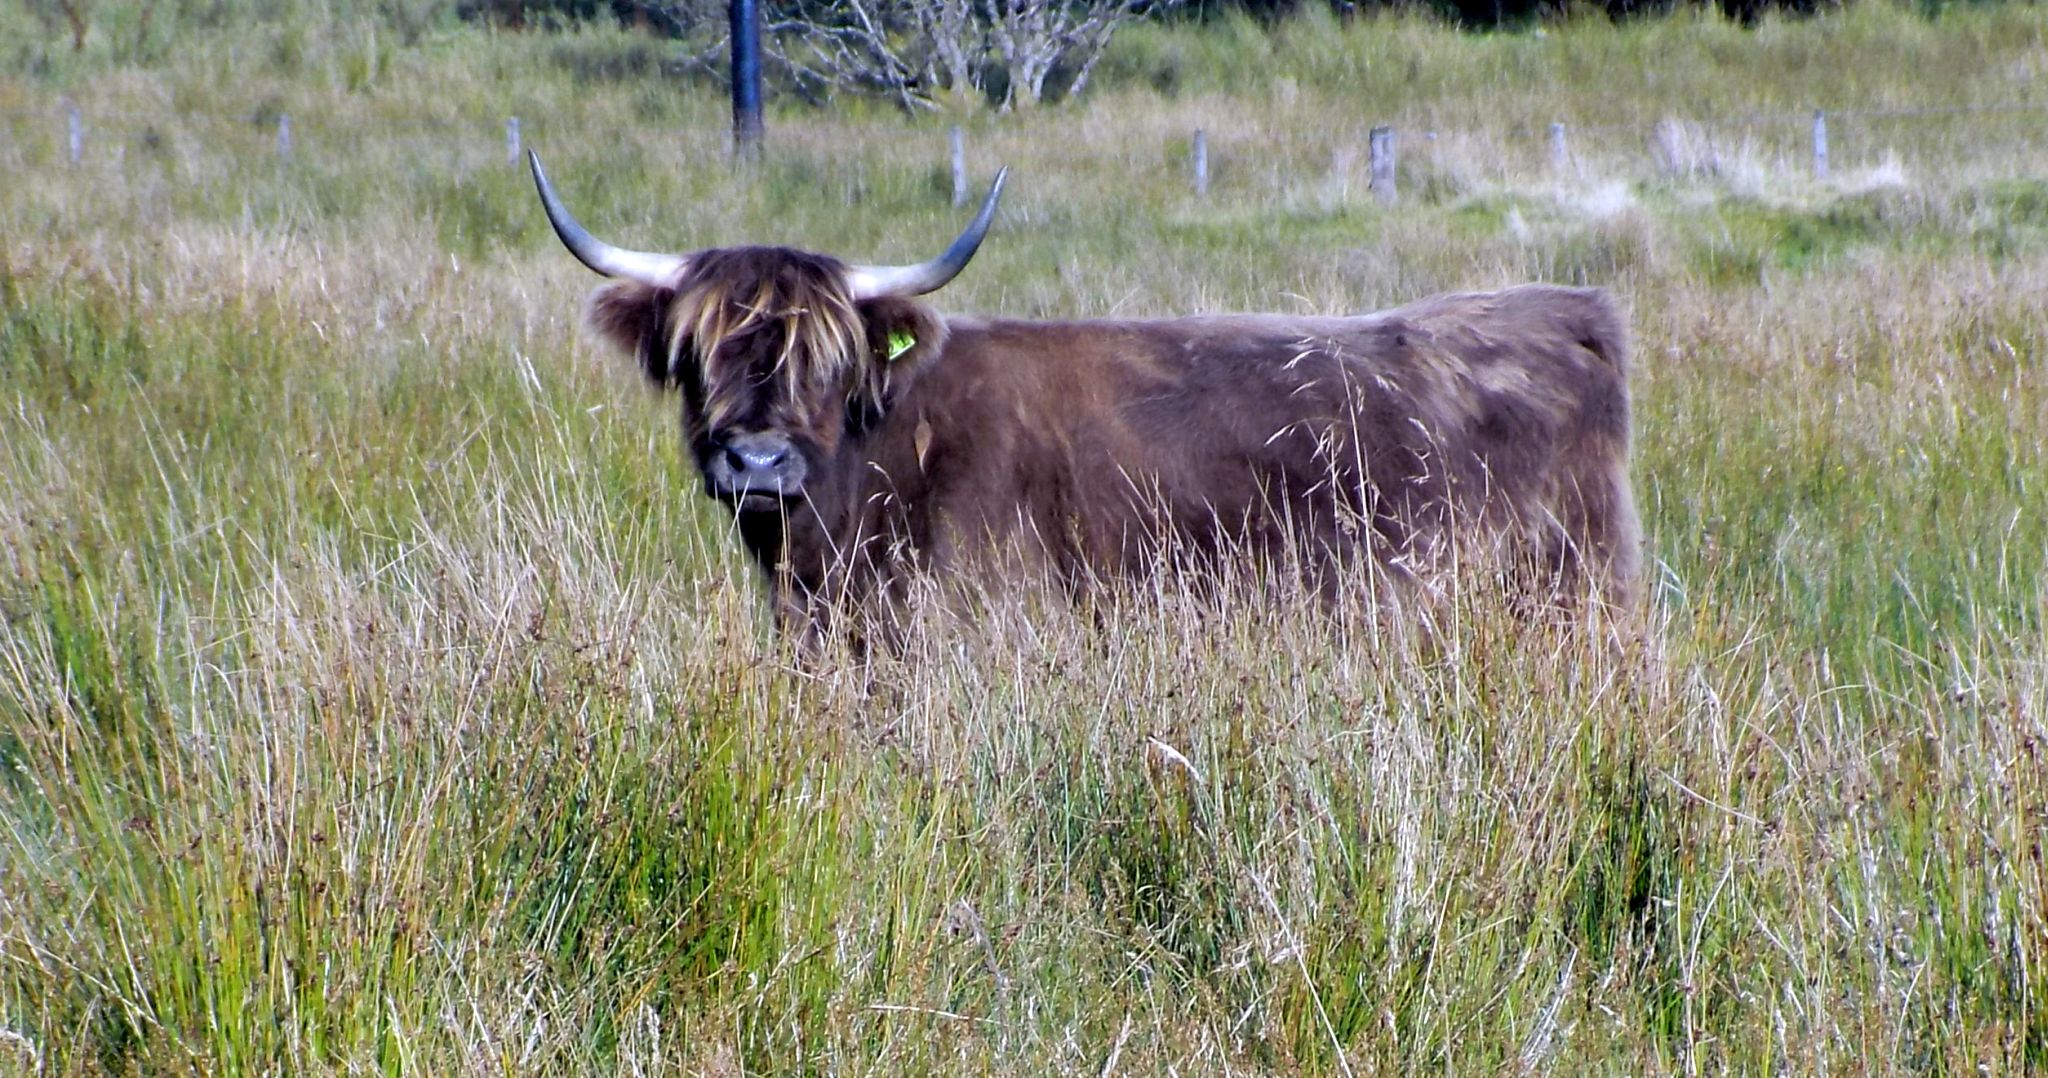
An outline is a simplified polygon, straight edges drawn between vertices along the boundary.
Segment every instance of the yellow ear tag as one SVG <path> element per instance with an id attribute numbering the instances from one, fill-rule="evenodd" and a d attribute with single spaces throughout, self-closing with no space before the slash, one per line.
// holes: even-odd
<path id="1" fill-rule="evenodd" d="M 888 341 L 888 351 L 885 359 L 893 362 L 909 351 L 916 343 L 914 336 L 906 331 L 898 330 L 891 332 Z"/>

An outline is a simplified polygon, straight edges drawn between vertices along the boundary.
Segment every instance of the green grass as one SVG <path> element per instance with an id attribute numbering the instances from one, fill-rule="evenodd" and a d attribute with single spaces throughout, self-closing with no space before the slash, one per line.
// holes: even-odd
<path id="1" fill-rule="evenodd" d="M 109 8 L 82 52 L 17 6 L 0 18 L 0 708 L 0 1069 L 66 1073 L 575 1073 L 1753 1072 L 2018 1073 L 2048 1068 L 2048 518 L 2048 160 L 2024 111 L 2048 18 L 2028 6 L 1912 11 L 1875 5 L 1746 30 L 1700 15 L 1467 36 L 1412 18 L 1141 28 L 1120 38 L 1082 103 L 1007 116 L 902 117 L 869 103 L 776 106 L 764 161 L 733 166 L 716 88 L 659 74 L 666 48 L 617 30 L 490 33 L 435 9 L 225 8 L 162 13 L 144 38 L 130 8 Z M 976 174 L 1014 167 L 1004 218 L 972 269 L 935 299 L 942 310 L 1064 317 L 1235 309 L 1352 311 L 1538 277 L 1613 288 L 1637 328 L 1635 478 L 1652 545 L 1651 641 L 1616 649 L 1511 616 L 1482 594 L 1451 595 L 1420 638 L 1359 609 L 1216 598 L 1179 579 L 1087 612 L 1030 600 L 970 621 L 933 611 L 879 664 L 797 663 L 772 636 L 761 594 L 679 452 L 673 410 L 575 328 L 587 276 L 555 244 L 501 138 L 514 113 L 583 220 L 629 246 L 788 242 L 875 262 L 925 257 L 960 225 L 943 168 L 946 124 L 964 121 Z M 1402 130 L 1401 202 L 1382 208 L 1365 184 L 1364 132 L 1384 121 Z M 1831 109 L 1835 177 L 1807 175 L 1804 115 Z M 1645 138 L 1662 119 L 1679 121 L 1692 168 L 1660 172 Z M 1183 166 L 1194 127 L 1209 134 L 1215 185 L 1196 199 Z M 65 161 L 59 96 L 83 108 L 92 136 L 79 167 Z M 1550 122 L 1570 125 L 1574 168 L 1550 173 Z M 274 122 L 294 117 L 296 154 L 276 160 Z"/>

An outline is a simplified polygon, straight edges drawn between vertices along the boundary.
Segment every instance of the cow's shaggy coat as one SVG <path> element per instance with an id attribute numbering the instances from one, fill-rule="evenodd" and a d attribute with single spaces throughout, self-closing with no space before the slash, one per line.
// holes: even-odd
<path id="1" fill-rule="evenodd" d="M 593 293 L 588 318 L 598 333 L 635 356 L 654 384 L 679 391 L 685 438 L 709 493 L 731 507 L 739 536 L 770 582 L 784 621 L 819 629 L 837 609 L 892 612 L 917 571 L 981 584 L 1030 577 L 1073 589 L 1181 567 L 1213 581 L 1243 560 L 1292 573 L 1323 592 L 1476 567 L 1505 573 L 1518 593 L 1632 603 L 1641 541 L 1627 474 L 1630 429 L 1625 326 L 1601 292 L 1543 286 L 1439 297 L 1386 313 L 1344 317 L 1238 315 L 1142 320 L 1033 321 L 944 318 L 914 298 L 942 287 L 968 264 L 992 222 L 1004 179 L 1000 172 L 974 221 L 938 258 L 907 266 L 860 266 L 789 248 L 743 247 L 676 255 L 618 249 L 591 235 L 563 207 L 535 156 L 533 176 L 550 221 L 573 255 L 615 280 Z"/>
<path id="2" fill-rule="evenodd" d="M 1476 551 L 1515 573 L 1519 587 L 1625 603 L 1633 599 L 1641 540 L 1627 473 L 1630 427 L 1625 327 L 1603 292 L 1546 286 L 1438 297 L 1385 313 L 1345 317 L 1230 315 L 1144 320 L 1026 321 L 942 317 L 911 299 L 856 300 L 845 287 L 846 266 L 828 257 L 770 247 L 697 253 L 673 286 L 613 282 L 593 295 L 589 319 L 602 335 L 635 354 L 654 382 L 680 390 L 685 437 L 707 477 L 725 431 L 772 430 L 789 438 L 807 465 L 800 496 L 734 501 L 738 534 L 769 580 L 784 618 L 819 626 L 834 604 L 870 605 L 920 569 L 987 579 L 1030 572 L 1071 587 L 1225 557 L 1283 558 L 1316 586 L 1360 576 L 1332 571 L 1356 563 L 1404 580 Z"/>

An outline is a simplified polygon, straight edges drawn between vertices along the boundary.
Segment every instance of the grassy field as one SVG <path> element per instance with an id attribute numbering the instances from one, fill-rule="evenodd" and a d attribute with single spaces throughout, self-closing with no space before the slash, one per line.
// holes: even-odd
<path id="1" fill-rule="evenodd" d="M 1992 6 L 1930 18 L 1880 5 L 1747 31 L 1699 16 L 1468 37 L 1413 19 L 1143 29 L 1120 38 L 1086 102 L 1013 116 L 904 117 L 867 102 L 773 112 L 765 160 L 735 169 L 716 87 L 662 79 L 650 45 L 615 31 L 520 35 L 317 6 L 225 31 L 110 7 L 82 52 L 11 4 L 0 16 L 0 374 L 0 1073 L 1744 1073 L 2048 1071 L 2048 138 L 2042 135 L 2048 9 Z M 1096 619 L 1053 608 L 920 624 L 900 657 L 867 667 L 794 664 L 769 635 L 761 595 L 679 454 L 673 410 L 576 329 L 589 278 L 556 244 L 501 136 L 514 113 L 583 221 L 616 242 L 655 248 L 784 241 L 874 262 L 926 257 L 953 234 L 944 125 L 964 121 L 976 173 L 1015 170 L 998 230 L 939 308 L 1018 315 L 1375 309 L 1435 291 L 1547 279 L 1613 288 L 1638 331 L 1636 478 L 1651 543 L 1654 645 L 1616 651 L 1514 620 L 1480 594 L 1459 598 L 1428 647 L 1352 611 L 1204 601 L 1173 579 Z M 1381 208 L 1365 186 L 1365 131 L 1380 122 L 1401 130 L 1403 201 Z M 1812 180 L 1805 145 L 1811 108 L 1832 110 L 1833 176 Z M 1216 161 L 1211 196 L 1192 196 L 1183 162 L 1198 125 Z M 61 96 L 87 117 L 84 160 L 66 161 Z M 1550 122 L 1570 124 L 1573 167 L 1550 170 Z M 1660 169 L 1647 146 L 1667 119 L 1677 159 Z M 277 116 L 294 118 L 293 157 L 276 156 Z"/>

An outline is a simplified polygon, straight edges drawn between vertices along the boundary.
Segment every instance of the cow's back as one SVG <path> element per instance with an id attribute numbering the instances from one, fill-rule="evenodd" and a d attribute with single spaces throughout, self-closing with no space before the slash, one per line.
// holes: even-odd
<path id="1" fill-rule="evenodd" d="M 1440 296 L 1389 312 L 1349 317 L 1230 315 L 1155 320 L 1047 322 L 953 320 L 944 353 L 906 397 L 895 425 L 923 446 L 918 468 L 930 544 L 952 548 L 997 542 L 1038 548 L 1066 573 L 1139 568 L 1176 549 L 1199 554 L 1289 544 L 1316 560 L 1368 549 L 1381 560 L 1413 558 L 1463 527 L 1519 539 L 1529 556 L 1567 572 L 1592 567 L 1610 592 L 1625 591 L 1634 578 L 1639 537 L 1626 471 L 1629 424 L 1626 330 L 1608 297 L 1593 290 L 1529 286 L 1499 292 Z"/>

